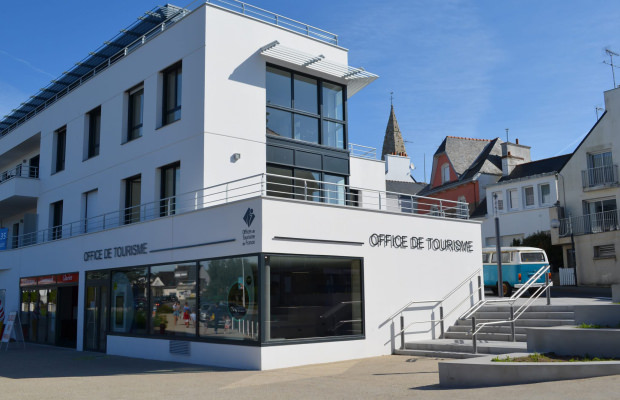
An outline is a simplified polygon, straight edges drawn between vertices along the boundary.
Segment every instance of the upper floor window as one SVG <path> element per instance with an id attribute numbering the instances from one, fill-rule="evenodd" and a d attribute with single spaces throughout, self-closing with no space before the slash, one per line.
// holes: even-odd
<path id="1" fill-rule="evenodd" d="M 141 187 L 141 175 L 136 175 L 136 176 L 125 179 L 125 224 L 128 224 L 140 221 Z"/>
<path id="2" fill-rule="evenodd" d="M 266 74 L 267 126 L 267 133 L 273 135 L 295 139 L 342 149 L 346 148 L 345 91 L 343 86 L 268 65 Z"/>
<path id="3" fill-rule="evenodd" d="M 52 172 L 55 173 L 65 170 L 66 141 L 66 126 L 54 131 L 53 144 L 54 151 L 53 158 L 53 168 Z"/>
<path id="4" fill-rule="evenodd" d="M 140 86 L 128 92 L 129 93 L 128 112 L 128 119 L 127 136 L 126 141 L 130 141 L 142 136 L 143 124 L 144 87 Z"/>
<path id="5" fill-rule="evenodd" d="M 551 199 L 550 184 L 546 183 L 548 184 L 540 184 L 539 186 L 540 204 L 542 205 L 546 205 L 551 204 Z"/>
<path id="6" fill-rule="evenodd" d="M 447 164 L 443 164 L 441 168 L 442 184 L 450 181 L 450 173 L 449 164 L 445 163 Z"/>
<path id="7" fill-rule="evenodd" d="M 181 118 L 182 83 L 182 64 L 178 63 L 163 72 L 163 109 L 162 126 L 178 120 Z"/>
<path id="8" fill-rule="evenodd" d="M 180 162 L 175 163 L 161 168 L 160 208 L 160 216 L 175 215 L 176 207 L 176 197 L 179 193 L 180 175 Z"/>
<path id="9" fill-rule="evenodd" d="M 584 187 L 589 187 L 614 183 L 617 182 L 617 178 L 614 166 L 613 165 L 612 155 L 611 151 L 606 151 L 593 154 L 592 153 L 587 155 L 588 170 L 587 171 L 587 185 L 584 181 Z"/>
<path id="10" fill-rule="evenodd" d="M 99 155 L 100 145 L 101 118 L 101 107 L 97 107 L 91 111 L 87 114 L 88 118 L 88 135 L 87 158 L 95 157 L 95 156 Z"/>
<path id="11" fill-rule="evenodd" d="M 51 235 L 50 240 L 56 240 L 62 238 L 63 229 L 62 225 L 63 215 L 63 200 L 50 204 L 50 223 L 51 229 L 50 233 Z"/>
<path id="12" fill-rule="evenodd" d="M 500 211 L 504 211 L 504 205 L 503 196 L 502 192 L 496 192 L 494 193 L 493 194 L 493 199 L 496 203 L 495 206 L 497 207 L 497 211 L 500 212 Z"/>
<path id="13" fill-rule="evenodd" d="M 516 189 L 512 189 L 507 191 L 508 202 L 508 206 L 510 210 L 516 210 L 518 207 L 518 194 Z"/>
<path id="14" fill-rule="evenodd" d="M 532 186 L 528 186 L 523 188 L 524 200 L 524 206 L 527 207 L 533 207 L 535 204 L 534 193 L 534 189 Z"/>

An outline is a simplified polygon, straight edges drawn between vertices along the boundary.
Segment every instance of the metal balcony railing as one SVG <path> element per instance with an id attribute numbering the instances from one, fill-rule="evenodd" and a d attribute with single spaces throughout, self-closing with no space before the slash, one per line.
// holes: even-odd
<path id="1" fill-rule="evenodd" d="M 182 194 L 172 197 L 118 210 L 38 231 L 24 234 L 12 239 L 13 248 L 33 245 L 47 242 L 110 229 L 132 224 L 185 213 L 240 200 L 259 197 L 275 197 L 318 204 L 328 204 L 332 206 L 351 207 L 380 211 L 424 215 L 442 218 L 468 219 L 467 203 L 425 197 L 406 194 L 353 187 L 349 185 L 269 174 L 259 174 Z"/>
<path id="2" fill-rule="evenodd" d="M 349 151 L 351 156 L 369 159 L 376 160 L 377 154 L 376 148 L 372 147 L 365 146 L 352 143 L 349 143 Z"/>
<path id="3" fill-rule="evenodd" d="M 586 170 L 582 170 L 582 184 L 583 188 L 592 188 L 592 187 L 616 184 L 618 183 L 618 168 L 616 164 L 599 167 L 589 168 Z"/>
<path id="4" fill-rule="evenodd" d="M 15 178 L 26 178 L 37 179 L 38 177 L 39 171 L 38 167 L 28 166 L 24 166 L 20 165 L 10 170 L 4 171 L 0 173 L 0 184 Z"/>
<path id="5" fill-rule="evenodd" d="M 596 213 L 575 217 L 567 218 L 560 220 L 559 237 L 566 237 L 572 235 L 581 235 L 620 230 L 620 210 L 611 210 L 603 212 Z"/>

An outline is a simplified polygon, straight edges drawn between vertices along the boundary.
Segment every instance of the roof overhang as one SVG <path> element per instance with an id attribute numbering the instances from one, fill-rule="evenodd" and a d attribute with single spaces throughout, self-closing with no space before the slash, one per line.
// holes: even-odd
<path id="1" fill-rule="evenodd" d="M 261 54 L 265 57 L 293 64 L 300 67 L 320 72 L 329 76 L 338 81 L 345 83 L 347 86 L 347 97 L 349 98 L 379 77 L 361 68 L 357 68 L 327 60 L 322 54 L 314 55 L 303 52 L 281 45 L 277 40 L 261 48 Z"/>

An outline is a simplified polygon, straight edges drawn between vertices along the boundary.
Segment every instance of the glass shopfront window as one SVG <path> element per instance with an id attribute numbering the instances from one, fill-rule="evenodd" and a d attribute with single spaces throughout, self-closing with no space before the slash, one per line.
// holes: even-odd
<path id="1" fill-rule="evenodd" d="M 196 264 L 192 263 L 176 264 L 151 267 L 150 282 L 151 297 L 150 301 L 152 313 L 151 324 L 151 333 L 172 336 L 196 336 L 197 299 L 196 292 Z"/>
<path id="2" fill-rule="evenodd" d="M 265 296 L 269 303 L 263 305 L 265 316 L 264 336 L 266 341 L 321 338 L 362 335 L 364 331 L 362 300 L 362 275 L 361 260 L 342 258 L 281 255 L 266 256 L 265 272 L 269 292 Z"/>
<path id="3" fill-rule="evenodd" d="M 258 256 L 247 256 L 204 261 L 199 263 L 200 309 L 199 318 L 199 336 L 204 337 L 214 337 L 233 340 L 258 340 L 259 335 L 258 310 L 259 287 L 258 272 Z"/>
<path id="4" fill-rule="evenodd" d="M 144 334 L 147 333 L 147 315 L 149 308 L 147 286 L 147 274 L 148 270 L 145 266 L 121 271 L 115 271 L 112 276 L 110 328 L 112 332 Z"/>

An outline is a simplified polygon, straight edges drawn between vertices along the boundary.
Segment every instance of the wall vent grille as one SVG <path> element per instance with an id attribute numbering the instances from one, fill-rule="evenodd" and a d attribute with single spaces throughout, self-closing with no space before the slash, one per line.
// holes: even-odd
<path id="1" fill-rule="evenodd" d="M 190 354 L 190 342 L 188 341 L 178 341 L 173 340 L 169 341 L 169 352 L 172 354 L 178 355 L 189 356 Z"/>

